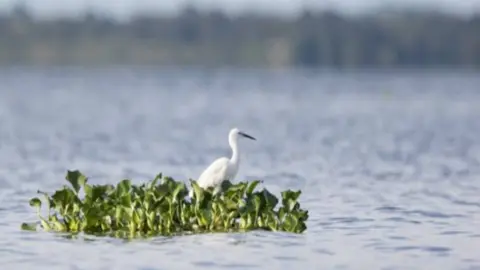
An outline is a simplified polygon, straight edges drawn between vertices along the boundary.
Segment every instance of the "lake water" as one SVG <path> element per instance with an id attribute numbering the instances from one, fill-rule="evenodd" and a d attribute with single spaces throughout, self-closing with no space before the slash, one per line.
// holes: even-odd
<path id="1" fill-rule="evenodd" d="M 0 266 L 8 269 L 273 269 L 480 269 L 480 77 L 478 73 L 438 71 L 432 72 L 304 72 L 241 70 L 212 71 L 135 68 L 87 69 L 61 68 L 53 69 L 3 68 L 0 74 Z M 221 155 L 230 155 L 227 140 L 228 130 L 235 126 L 256 137 L 257 141 L 241 141 L 242 164 L 237 180 L 264 179 L 264 186 L 276 194 L 285 189 L 302 189 L 301 206 L 309 210 L 308 229 L 302 234 L 257 232 L 230 234 L 209 234 L 124 242 L 116 239 L 100 238 L 90 241 L 66 238 L 50 233 L 20 231 L 20 224 L 25 221 L 36 221 L 35 211 L 27 203 L 37 190 L 52 191 L 62 186 L 67 169 L 80 169 L 94 183 L 115 183 L 125 176 L 136 182 L 148 181 L 159 172 L 181 179 L 196 178 L 211 161 Z"/>

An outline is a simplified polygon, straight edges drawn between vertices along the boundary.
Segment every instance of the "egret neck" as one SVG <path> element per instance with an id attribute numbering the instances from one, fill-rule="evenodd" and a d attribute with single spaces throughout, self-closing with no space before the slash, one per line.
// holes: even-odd
<path id="1" fill-rule="evenodd" d="M 229 137 L 229 144 L 232 150 L 232 156 L 230 160 L 232 164 L 234 164 L 237 168 L 240 161 L 239 151 L 238 146 L 238 138 L 237 134 L 233 133 Z"/>

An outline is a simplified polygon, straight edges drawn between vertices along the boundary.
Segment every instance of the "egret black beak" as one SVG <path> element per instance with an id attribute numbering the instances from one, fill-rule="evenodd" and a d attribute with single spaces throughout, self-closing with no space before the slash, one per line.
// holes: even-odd
<path id="1" fill-rule="evenodd" d="M 245 133 L 241 132 L 239 132 L 239 134 L 247 138 L 254 140 L 257 140 L 255 138 Z"/>

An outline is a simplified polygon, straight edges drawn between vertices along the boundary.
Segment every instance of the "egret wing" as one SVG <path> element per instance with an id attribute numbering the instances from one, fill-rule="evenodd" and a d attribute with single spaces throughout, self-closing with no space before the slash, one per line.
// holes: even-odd
<path id="1" fill-rule="evenodd" d="M 212 186 L 218 185 L 223 181 L 227 178 L 226 177 L 228 169 L 228 164 L 229 160 L 227 158 L 223 157 L 214 161 L 200 176 L 198 180 L 199 186 L 206 188 Z"/>

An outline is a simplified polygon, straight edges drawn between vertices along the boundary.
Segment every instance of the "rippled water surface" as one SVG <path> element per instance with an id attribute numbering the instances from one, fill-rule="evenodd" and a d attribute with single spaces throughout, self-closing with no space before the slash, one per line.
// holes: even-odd
<path id="1" fill-rule="evenodd" d="M 266 269 L 415 269 L 480 269 L 480 74 L 455 72 L 310 73 L 246 71 L 215 71 L 136 69 L 113 69 L 2 69 L 0 73 L 0 263 L 3 269 Z M 123 242 L 115 239 L 72 240 L 55 234 L 19 231 L 21 222 L 35 220 L 35 214 L 28 201 L 38 189 L 50 191 L 63 185 L 66 169 L 79 169 L 89 176 L 92 183 L 114 183 L 124 177 L 131 177 L 136 182 L 148 180 L 159 172 L 184 180 L 197 177 L 205 166 L 219 155 L 231 155 L 226 141 L 228 130 L 236 126 L 258 138 L 256 142 L 246 140 L 241 143 L 242 161 L 238 179 L 247 180 L 262 178 L 267 188 L 276 193 L 284 189 L 302 189 L 301 204 L 311 212 L 307 231 L 299 236 L 282 233 L 254 232 L 242 234 L 213 234 Z"/>

